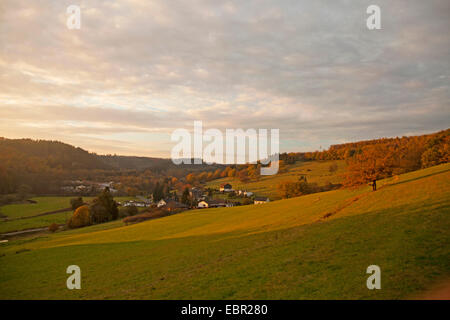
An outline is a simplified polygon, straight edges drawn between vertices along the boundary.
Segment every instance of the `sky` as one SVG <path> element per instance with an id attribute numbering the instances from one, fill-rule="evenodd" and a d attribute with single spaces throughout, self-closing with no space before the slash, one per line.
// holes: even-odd
<path id="1" fill-rule="evenodd" d="M 59 140 L 97 153 L 167 157 L 175 143 L 170 140 L 171 132 L 180 128 L 192 130 L 194 121 L 203 121 L 204 129 L 280 129 L 280 151 L 313 151 L 334 144 L 368 139 L 430 133 L 450 127 L 450 18 L 449 0 L 348 1 L 258 0 L 235 1 L 193 0 L 187 1 L 95 0 L 83 1 L 69 0 L 1 0 L 0 5 L 0 137 Z M 381 8 L 381 30 L 368 30 L 366 9 L 373 3 Z M 80 30 L 67 28 L 67 8 L 70 4 L 81 7 L 81 26 Z"/>

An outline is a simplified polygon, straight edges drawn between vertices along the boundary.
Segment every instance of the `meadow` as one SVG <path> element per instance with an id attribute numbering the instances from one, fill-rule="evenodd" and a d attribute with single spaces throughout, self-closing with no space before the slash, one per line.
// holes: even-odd
<path id="1" fill-rule="evenodd" d="M 75 197 L 54 196 L 56 197 L 35 197 L 30 199 L 36 202 L 36 203 L 11 204 L 0 207 L 0 214 L 7 217 L 11 219 L 25 217 L 33 216 L 44 213 L 63 209 L 70 208 L 70 199 Z M 85 200 L 88 201 L 92 199 L 92 197 L 86 197 Z"/>
<path id="2" fill-rule="evenodd" d="M 276 200 L 281 198 L 278 193 L 277 187 L 280 182 L 288 181 L 291 182 L 298 181 L 301 176 L 306 176 L 308 182 L 313 183 L 317 183 L 320 187 L 329 183 L 336 184 L 342 182 L 342 175 L 345 171 L 346 167 L 346 162 L 343 160 L 330 160 L 328 161 L 298 161 L 294 164 L 290 165 L 286 165 L 286 172 L 279 173 L 275 175 L 263 176 L 257 181 L 242 182 L 236 177 L 228 177 L 210 181 L 206 183 L 206 187 L 217 189 L 219 189 L 220 185 L 226 183 L 230 183 L 235 190 L 244 190 L 253 192 L 259 196 L 264 196 L 268 197 L 272 200 Z M 337 171 L 333 172 L 329 172 L 329 168 L 334 162 L 337 166 Z"/>
<path id="3" fill-rule="evenodd" d="M 379 190 L 372 192 L 368 186 L 324 192 L 260 205 L 187 211 L 176 215 L 127 226 L 119 221 L 43 236 L 16 240 L 0 245 L 0 299 L 396 299 L 413 297 L 450 276 L 450 164 L 446 164 L 379 181 Z M 66 286 L 66 267 L 73 264 L 80 266 L 82 273 L 82 290 L 68 290 Z M 368 290 L 366 286 L 366 267 L 374 264 L 381 267 L 382 290 Z"/>
<path id="4" fill-rule="evenodd" d="M 37 203 L 12 204 L 0 207 L 0 214 L 7 217 L 11 220 L 0 219 L 0 234 L 10 232 L 36 228 L 46 227 L 53 223 L 64 224 L 73 212 L 70 208 L 70 201 L 74 196 L 69 197 L 61 196 L 56 196 L 52 197 L 34 197 L 30 199 Z M 116 197 L 115 200 L 120 201 L 134 199 L 133 197 Z M 48 215 L 39 215 L 45 213 L 65 209 L 69 209 L 62 212 L 53 213 Z M 84 202 L 91 202 L 95 197 L 83 197 Z"/>

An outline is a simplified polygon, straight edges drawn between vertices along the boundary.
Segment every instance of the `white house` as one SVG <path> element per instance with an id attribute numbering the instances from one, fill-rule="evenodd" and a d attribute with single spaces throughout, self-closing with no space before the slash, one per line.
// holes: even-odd
<path id="1" fill-rule="evenodd" d="M 164 206 L 168 204 L 167 203 L 164 199 L 162 199 L 157 203 L 157 207 L 159 208 Z"/>
<path id="2" fill-rule="evenodd" d="M 223 207 L 227 207 L 227 203 L 226 203 L 222 200 L 202 200 L 204 201 L 200 201 L 197 206 L 199 208 L 212 208 Z"/>
<path id="3" fill-rule="evenodd" d="M 244 194 L 244 196 L 249 197 L 251 197 L 253 194 L 253 192 L 245 191 Z"/>
<path id="4" fill-rule="evenodd" d="M 200 208 L 206 208 L 208 207 L 208 203 L 204 200 L 203 200 L 199 202 L 198 203 L 197 207 Z"/>

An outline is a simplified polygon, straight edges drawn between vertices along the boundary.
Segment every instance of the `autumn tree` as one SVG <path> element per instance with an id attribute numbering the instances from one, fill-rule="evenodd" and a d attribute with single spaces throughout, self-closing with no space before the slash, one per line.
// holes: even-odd
<path id="1" fill-rule="evenodd" d="M 91 217 L 90 208 L 86 205 L 84 205 L 76 209 L 72 216 L 68 221 L 67 226 L 70 228 L 77 228 L 90 225 L 91 223 Z"/>
<path id="2" fill-rule="evenodd" d="M 238 176 L 239 180 L 244 183 L 249 181 L 248 173 L 247 170 L 243 169 L 244 170 L 239 171 Z"/>

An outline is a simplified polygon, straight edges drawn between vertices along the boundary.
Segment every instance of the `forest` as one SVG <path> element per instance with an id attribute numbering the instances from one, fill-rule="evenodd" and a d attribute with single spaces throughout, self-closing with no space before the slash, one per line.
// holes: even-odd
<path id="1" fill-rule="evenodd" d="M 122 194 L 133 195 L 153 192 L 156 186 L 165 190 L 175 189 L 181 192 L 187 187 L 198 185 L 208 181 L 225 177 L 237 177 L 242 181 L 256 180 L 260 178 L 259 173 L 260 164 L 234 165 L 174 165 L 170 159 L 108 155 L 100 155 L 57 141 L 0 138 L 0 194 L 30 193 L 39 195 L 52 194 L 61 194 L 61 186 L 69 180 L 112 181 Z M 333 145 L 328 150 L 311 152 L 293 152 L 280 154 L 280 173 L 285 170 L 286 165 L 301 161 L 346 160 L 348 165 L 344 180 L 344 186 L 350 187 L 360 185 L 375 179 L 379 179 L 448 162 L 450 158 L 450 129 L 426 135 L 378 139 Z"/>

